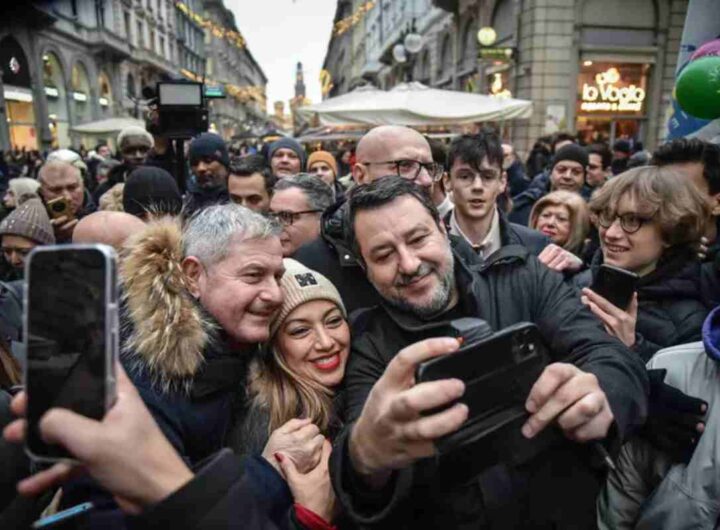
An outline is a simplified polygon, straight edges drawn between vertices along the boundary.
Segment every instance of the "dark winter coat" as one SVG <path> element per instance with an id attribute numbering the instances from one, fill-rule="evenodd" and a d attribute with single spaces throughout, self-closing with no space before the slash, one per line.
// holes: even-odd
<path id="1" fill-rule="evenodd" d="M 511 211 L 508 215 L 508 219 L 512 222 L 524 226 L 529 226 L 531 212 L 534 205 L 537 201 L 551 191 L 551 167 L 535 176 L 525 190 L 521 193 L 512 197 L 513 207 Z M 580 194 L 585 200 L 589 200 L 592 190 L 586 184 L 580 192 Z"/>
<path id="2" fill-rule="evenodd" d="M 193 177 L 188 180 L 187 187 L 187 191 L 184 197 L 184 214 L 189 216 L 206 207 L 214 205 L 227 203 L 229 200 L 229 195 L 226 186 L 220 186 L 209 188 L 202 188 L 198 186 Z"/>
<path id="3" fill-rule="evenodd" d="M 536 230 L 524 226 L 509 222 L 505 214 L 499 211 L 499 220 L 501 243 L 502 247 L 510 245 L 519 245 L 525 247 L 533 255 L 538 256 L 551 241 L 548 237 Z M 451 210 L 443 219 L 445 224 L 446 230 L 450 231 Z"/>
<path id="4" fill-rule="evenodd" d="M 121 164 L 114 167 L 108 172 L 107 179 L 96 187 L 92 194 L 93 200 L 97 204 L 102 196 L 104 194 L 117 184 L 124 183 L 132 170 L 135 169 L 122 162 Z"/>
<path id="5" fill-rule="evenodd" d="M 638 297 L 638 311 L 636 327 L 636 342 L 633 348 L 646 363 L 658 351 L 663 348 L 700 340 L 702 324 L 710 309 L 707 302 L 713 290 L 702 281 L 702 264 L 697 261 L 694 250 L 688 249 L 678 249 L 661 259 L 656 269 L 639 280 L 637 289 Z M 577 275 L 574 279 L 577 288 L 590 287 L 603 261 L 602 250 L 598 250 L 589 269 Z"/>
<path id="6" fill-rule="evenodd" d="M 521 467 L 496 466 L 463 484 L 450 484 L 456 472 L 465 470 L 441 459 L 424 459 L 409 468 L 395 472 L 388 486 L 381 492 L 368 491 L 349 463 L 348 446 L 350 424 L 335 443 L 331 461 L 331 475 L 336 493 L 346 513 L 360 525 L 382 528 L 592 528 L 594 524 L 595 502 L 601 479 L 590 467 L 589 445 L 578 445 L 561 440 L 560 445 Z M 456 260 L 456 282 L 460 298 L 458 309 L 449 312 L 485 319 L 495 331 L 523 321 L 534 322 L 539 328 L 553 361 L 570 362 L 595 375 L 606 394 L 616 420 L 608 442 L 617 442 L 643 422 L 646 414 L 648 381 L 643 363 L 617 340 L 606 333 L 588 309 L 583 307 L 573 289 L 564 282 L 561 275 L 546 268 L 523 247 L 508 245 L 495 254 L 477 271 L 470 271 L 460 258 Z M 429 322 L 384 306 L 368 310 L 364 332 L 354 336 L 344 384 L 348 403 L 346 418 L 351 423 L 359 417 L 370 390 L 398 351 L 428 334 L 429 328 L 437 326 L 435 334 L 443 334 L 447 316 L 441 316 Z M 459 458 L 462 466 L 473 453 L 466 449 Z"/>
<path id="7" fill-rule="evenodd" d="M 180 266 L 182 233 L 179 220 L 162 219 L 150 225 L 123 260 L 121 266 L 123 294 L 123 321 L 121 359 L 125 369 L 163 433 L 182 457 L 192 466 L 223 448 L 237 410 L 238 399 L 246 380 L 251 352 L 232 350 L 219 327 L 186 292 Z M 62 504 L 67 507 L 92 499 L 98 508 L 90 514 L 93 524 L 107 528 L 122 528 L 125 520 L 108 495 L 89 480 L 79 480 L 66 489 Z"/>
<path id="8" fill-rule="evenodd" d="M 507 180 L 510 196 L 515 196 L 526 190 L 530 183 L 530 179 L 526 174 L 524 166 L 519 160 L 515 160 L 507 169 Z"/>
<path id="9" fill-rule="evenodd" d="M 163 501 L 148 509 L 140 516 L 132 519 L 130 528 L 138 530 L 163 530 L 167 529 L 188 530 L 272 530 L 298 527 L 291 509 L 292 497 L 286 483 L 272 466 L 259 457 L 242 459 L 226 449 L 215 455 L 200 467 L 191 481 Z"/>

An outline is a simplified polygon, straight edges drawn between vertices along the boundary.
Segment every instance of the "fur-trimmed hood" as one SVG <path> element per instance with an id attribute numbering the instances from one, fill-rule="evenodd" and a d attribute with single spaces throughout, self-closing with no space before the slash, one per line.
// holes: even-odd
<path id="1" fill-rule="evenodd" d="M 126 242 L 120 269 L 123 295 L 125 339 L 122 350 L 131 370 L 147 371 L 153 381 L 161 386 L 165 391 L 178 385 L 188 387 L 204 361 L 204 351 L 209 344 L 215 331 L 215 326 L 188 292 L 185 276 L 181 269 L 182 255 L 182 221 L 178 218 L 165 217 L 149 223 L 146 229 L 132 237 Z"/>

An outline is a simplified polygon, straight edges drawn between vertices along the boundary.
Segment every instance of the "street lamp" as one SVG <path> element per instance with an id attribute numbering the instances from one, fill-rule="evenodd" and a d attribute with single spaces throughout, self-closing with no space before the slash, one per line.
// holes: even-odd
<path id="1" fill-rule="evenodd" d="M 396 63 L 402 65 L 404 72 L 405 82 L 410 82 L 412 75 L 412 70 L 414 66 L 415 58 L 418 53 L 423 47 L 423 37 L 417 33 L 414 19 L 405 31 L 401 35 L 398 43 L 393 46 L 392 55 Z"/>

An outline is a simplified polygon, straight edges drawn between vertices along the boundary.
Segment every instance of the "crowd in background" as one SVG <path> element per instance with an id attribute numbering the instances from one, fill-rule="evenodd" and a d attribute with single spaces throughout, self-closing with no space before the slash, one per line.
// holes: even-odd
<path id="1" fill-rule="evenodd" d="M 440 142 L 405 127 L 384 126 L 371 129 L 356 145 L 339 151 L 309 150 L 292 138 L 232 148 L 217 134 L 204 133 L 187 143 L 188 185 L 179 187 L 173 150 L 161 139 L 136 126 L 119 133 L 114 154 L 104 142 L 92 150 L 12 151 L 2 156 L 0 229 L 0 385 L 8 394 L 19 391 L 22 364 L 11 346 L 22 338 L 21 308 L 24 261 L 35 246 L 69 242 L 109 244 L 118 250 L 124 305 L 119 412 L 92 426 L 66 411 L 48 413 L 47 437 L 65 445 L 83 463 L 87 476 L 70 478 L 62 463 L 37 475 L 17 445 L 1 445 L 0 528 L 24 527 L 50 505 L 55 511 L 91 500 L 96 507 L 82 522 L 82 528 L 170 527 L 177 528 L 713 528 L 720 520 L 720 485 L 714 465 L 720 452 L 714 408 L 720 347 L 720 258 L 717 228 L 720 215 L 720 147 L 697 139 L 673 140 L 650 152 L 631 140 L 583 146 L 568 132 L 540 138 L 525 159 L 490 129 Z M 537 324 L 552 359 L 528 397 L 522 435 L 529 440 L 554 425 L 561 439 L 536 458 L 475 470 L 471 444 L 459 454 L 438 456 L 433 442 L 461 427 L 469 412 L 458 400 L 465 388 L 456 378 L 412 386 L 417 363 L 459 348 L 456 340 L 442 339 L 449 321 L 466 316 L 484 319 L 496 331 L 525 320 Z M 637 288 L 628 306 L 618 307 L 592 289 L 602 264 L 637 274 Z M 11 423 L 7 396 L 2 417 L 8 441 L 22 441 L 22 419 Z M 20 392 L 11 408 L 22 416 L 25 396 Z M 601 443 L 612 465 L 598 460 L 596 444 Z M 15 496 L 15 482 L 20 488 L 33 502 Z"/>

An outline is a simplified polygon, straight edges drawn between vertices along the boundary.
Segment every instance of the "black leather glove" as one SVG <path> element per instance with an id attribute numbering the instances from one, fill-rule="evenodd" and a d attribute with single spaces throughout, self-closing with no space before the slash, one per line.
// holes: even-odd
<path id="1" fill-rule="evenodd" d="M 702 430 L 705 424 L 704 419 L 708 406 L 705 401 L 688 395 L 663 382 L 668 370 L 662 369 L 648 370 L 650 385 L 649 405 L 647 421 L 641 431 L 641 435 L 657 448 L 669 454 L 675 462 L 689 462 L 702 433 L 698 428 L 698 424 L 702 424 Z"/>

